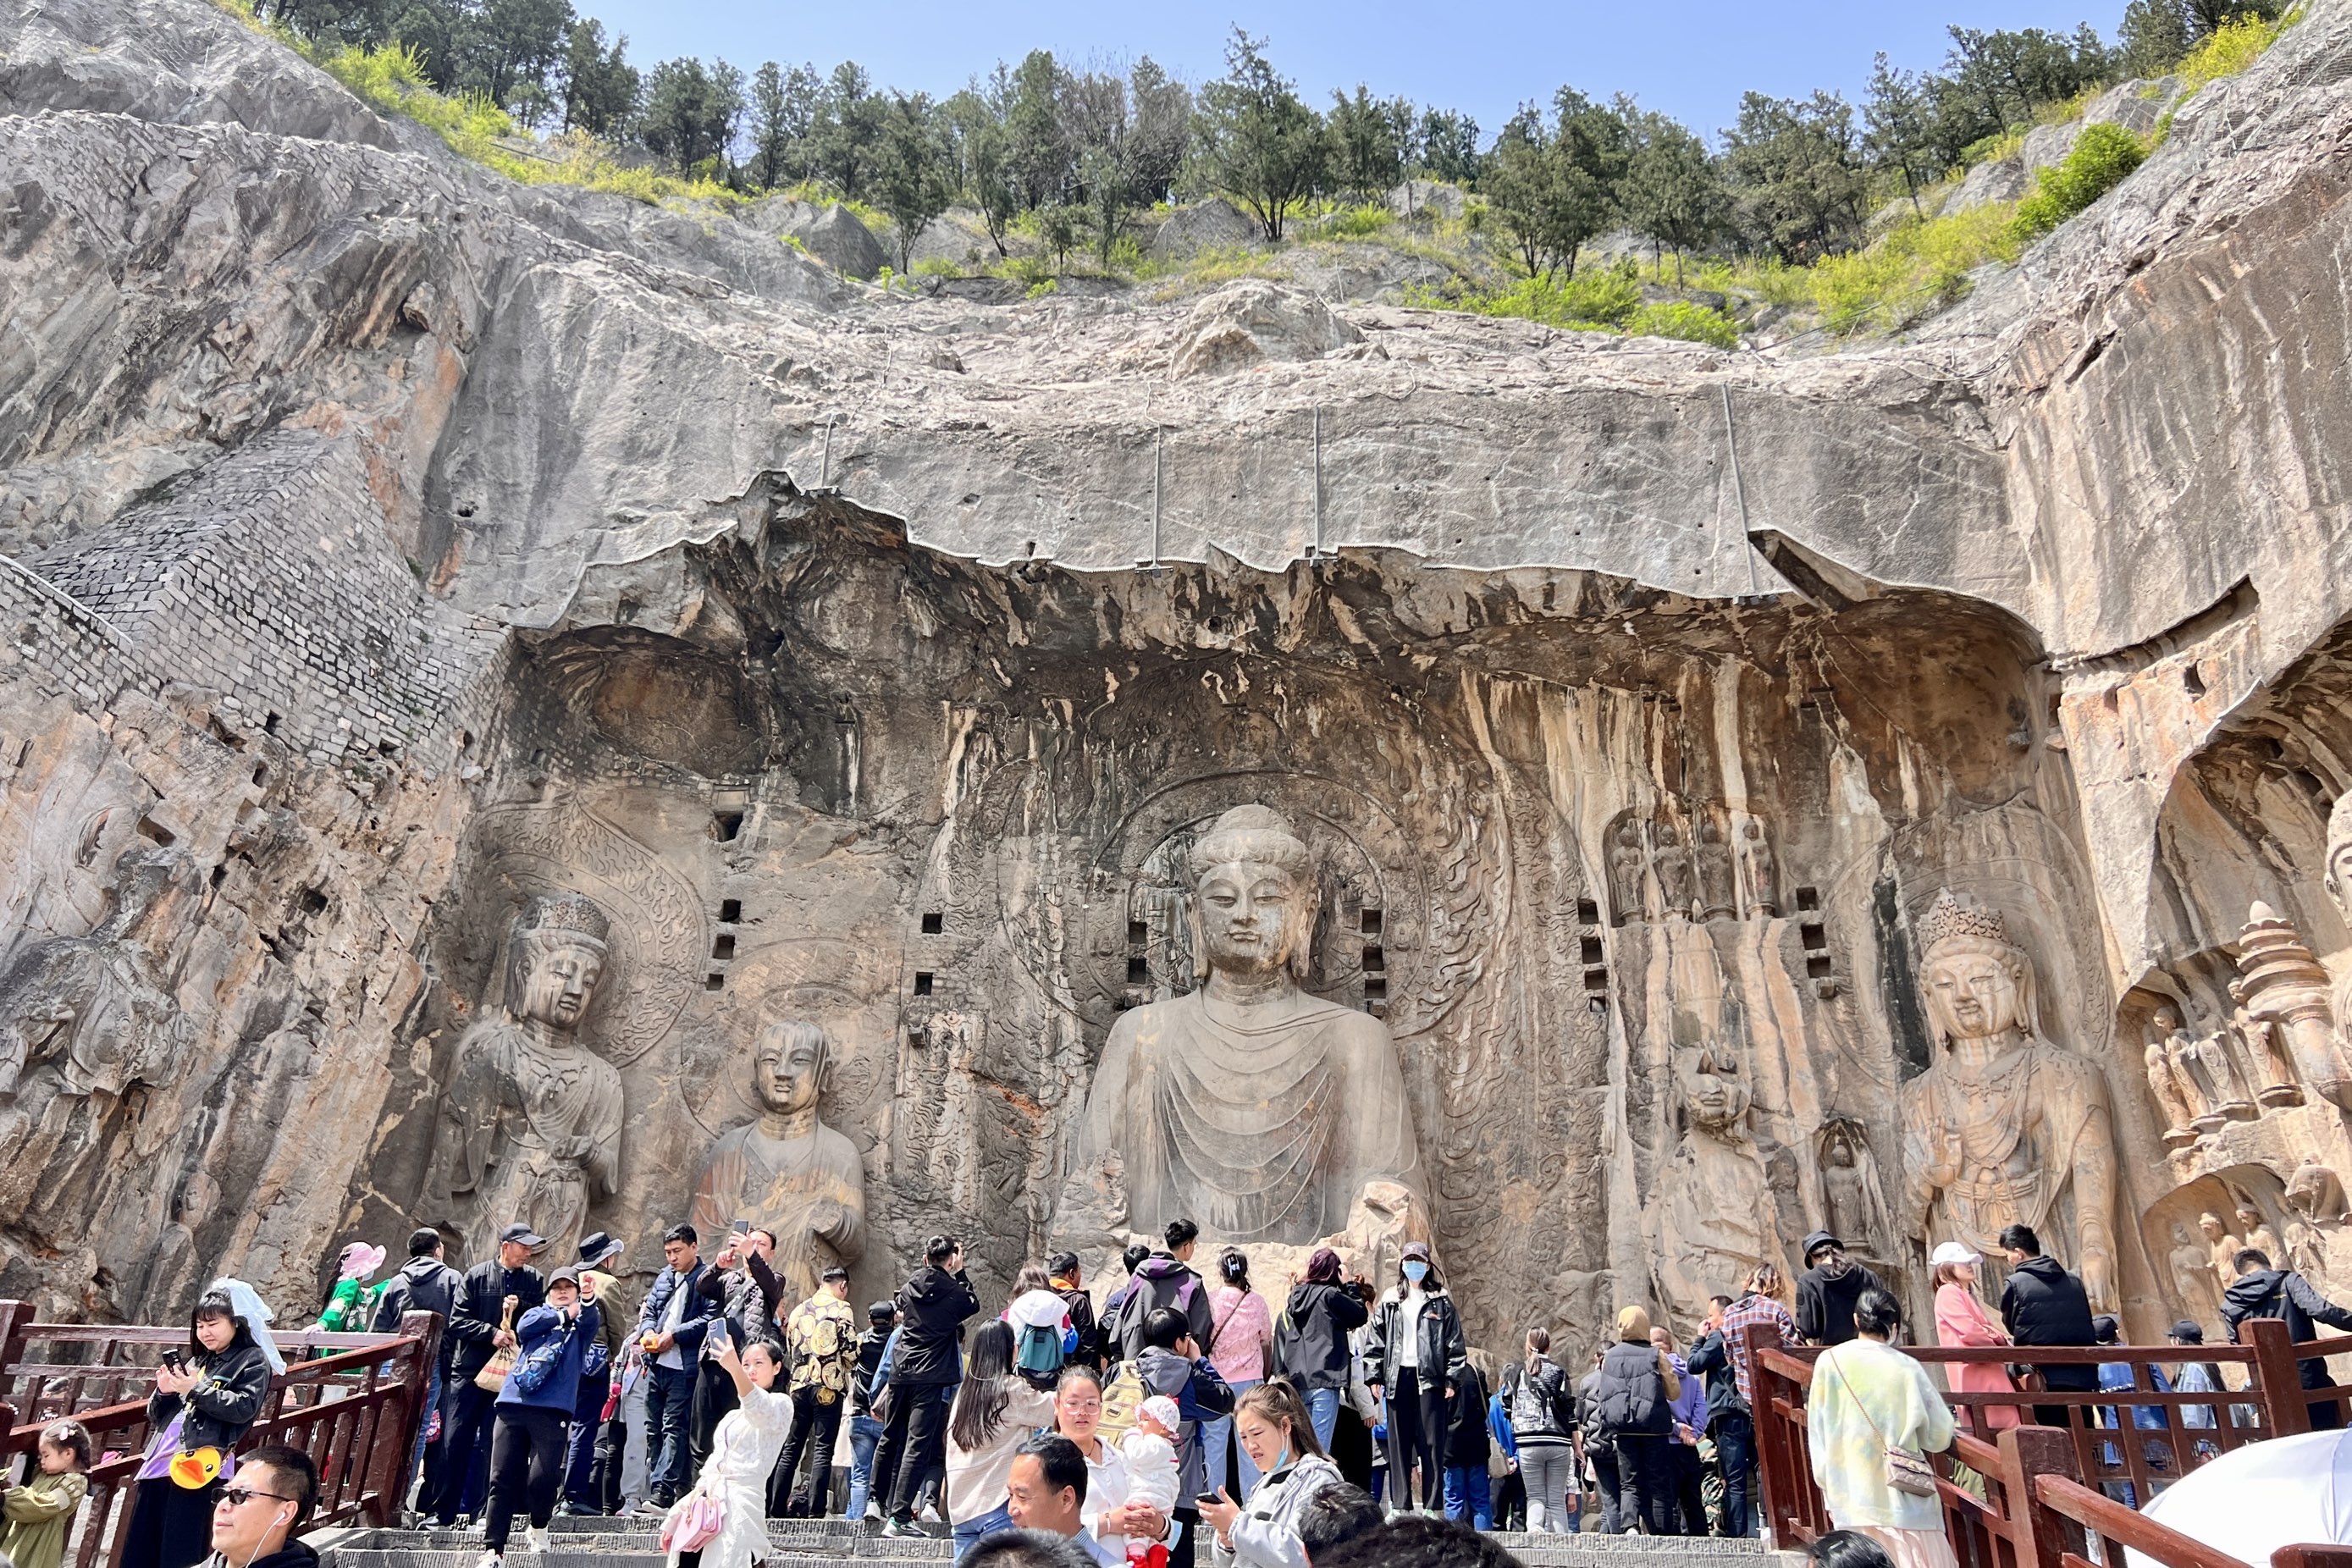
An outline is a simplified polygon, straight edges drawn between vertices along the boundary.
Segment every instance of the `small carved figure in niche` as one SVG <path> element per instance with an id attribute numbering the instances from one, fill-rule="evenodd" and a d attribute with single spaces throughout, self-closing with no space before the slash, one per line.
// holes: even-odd
<path id="1" fill-rule="evenodd" d="M 1736 879 L 1732 850 L 1721 824 L 1712 811 L 1702 809 L 1698 815 L 1695 852 L 1701 899 L 1701 919 L 1732 918 L 1738 913 Z"/>
<path id="2" fill-rule="evenodd" d="M 2160 1007 L 2153 1016 L 2144 1058 L 2148 1081 L 2165 1125 L 2162 1140 L 2168 1149 L 2182 1149 L 2193 1143 L 2198 1134 L 2191 1125 L 2195 1113 L 2184 1090 L 2168 1047 L 2168 1037 L 2179 1030 L 2179 1016 L 2169 1007 Z"/>
<path id="3" fill-rule="evenodd" d="M 1834 1117 L 1824 1123 L 1821 1132 L 1821 1165 L 1824 1214 L 1830 1229 L 1846 1243 L 1847 1251 L 1868 1261 L 1893 1261 L 1889 1249 L 1894 1232 L 1874 1155 L 1861 1124 L 1849 1117 Z"/>
<path id="4" fill-rule="evenodd" d="M 2252 1069 L 2257 1102 L 2262 1106 L 2274 1108 L 2302 1104 L 2304 1100 L 2280 1026 L 2274 1020 L 2254 1017 L 2247 1005 L 2247 992 L 2242 979 L 2230 981 L 2228 990 L 2235 1007 L 2230 1023 L 2246 1063 Z"/>
<path id="5" fill-rule="evenodd" d="M 179 960 L 200 911 L 204 879 L 184 850 L 137 845 L 121 852 L 114 866 L 113 910 L 102 925 L 87 936 L 46 938 L 26 944 L 0 975 L 0 1218 L 17 1218 L 38 1193 L 58 1196 L 110 1151 L 103 1125 L 136 1088 L 171 1082 L 183 1067 L 193 1036 L 175 994 Z"/>
<path id="6" fill-rule="evenodd" d="M 2167 1258 L 2174 1281 L 2190 1315 L 2200 1322 L 2212 1321 L 2219 1315 L 2221 1290 L 2208 1248 L 2191 1238 L 2186 1227 L 2177 1223 L 2172 1227 L 2173 1247 Z"/>
<path id="7" fill-rule="evenodd" d="M 2284 1186 L 2287 1204 L 2314 1223 L 2323 1226 L 2343 1224 L 2349 1218 L 2345 1187 L 2336 1173 L 2322 1163 L 2318 1152 L 2306 1152 Z"/>
<path id="8" fill-rule="evenodd" d="M 1682 843 L 1680 834 L 1672 820 L 1662 816 L 1653 824 L 1654 866 L 1661 892 L 1664 917 L 1690 917 L 1696 899 L 1690 853 Z"/>
<path id="9" fill-rule="evenodd" d="M 1642 841 L 1642 828 L 1640 820 L 1629 814 L 1620 821 L 1612 834 L 1607 855 L 1615 924 L 1648 917 L 1646 880 L 1647 858 Z"/>
<path id="10" fill-rule="evenodd" d="M 2279 1265 L 2310 1276 L 2325 1276 L 2326 1265 L 2326 1247 L 2324 1236 L 2316 1227 L 2299 1218 L 2287 1223 L 2284 1237 L 2288 1258 Z"/>
<path id="11" fill-rule="evenodd" d="M 1746 1124 L 1752 1096 L 1730 1049 L 1709 1045 L 1680 1079 L 1676 1146 L 1658 1182 L 1659 1194 L 1645 1218 L 1645 1231 L 1665 1299 L 1674 1309 L 1702 1315 L 1709 1295 L 1782 1251 L 1765 1170 Z"/>
<path id="12" fill-rule="evenodd" d="M 1742 824 L 1737 847 L 1738 859 L 1746 890 L 1748 915 L 1777 916 L 1780 912 L 1777 888 L 1777 868 L 1763 823 L 1751 817 Z"/>
<path id="13" fill-rule="evenodd" d="M 2244 1244 L 2239 1237 L 2229 1233 L 2222 1220 L 2213 1212 L 2200 1214 L 2198 1224 L 2205 1241 L 2209 1266 L 2218 1283 L 2218 1288 L 2225 1290 L 2236 1279 L 2234 1258 Z"/>
<path id="14" fill-rule="evenodd" d="M 2252 1121 L 2259 1115 L 2237 1058 L 2234 1038 L 2226 1027 L 2193 1041 L 2185 1054 L 2206 1103 L 2205 1112 L 2194 1121 L 2197 1131 L 2207 1133 L 2216 1131 L 2230 1121 Z"/>
<path id="15" fill-rule="evenodd" d="M 563 1250 L 575 1245 L 591 1204 L 608 1196 L 617 1186 L 624 1107 L 619 1070 L 590 1050 L 579 1036 L 604 973 L 609 921 L 593 901 L 575 893 L 533 897 L 518 914 L 509 933 L 502 1001 L 462 1037 L 440 1108 L 434 1194 L 450 1203 L 449 1224 L 464 1237 L 467 1258 L 489 1257 L 498 1229 L 519 1220 Z"/>
<path id="16" fill-rule="evenodd" d="M 814 1023 L 786 1020 L 771 1023 L 761 1034 L 754 1062 L 754 1086 L 764 1110 L 759 1120 L 722 1133 L 707 1156 L 697 1183 L 690 1220 L 701 1235 L 717 1236 L 740 1217 L 769 1229 L 777 1238 L 773 1264 L 801 1300 L 814 1293 L 826 1268 L 851 1265 L 862 1256 L 866 1224 L 862 1161 L 853 1142 L 819 1119 L 819 1103 L 834 1075 L 835 1048 L 824 1028 Z"/>
<path id="17" fill-rule="evenodd" d="M 2164 1050 L 2174 1079 L 2183 1094 L 2189 1114 L 2189 1126 L 2196 1131 L 2207 1131 L 2204 1118 L 2218 1114 L 2192 1056 L 2195 1041 L 2187 1029 L 2177 1008 L 2168 1005 L 2158 1007 L 2153 1023 L 2162 1032 Z"/>
<path id="18" fill-rule="evenodd" d="M 1223 1239 L 1301 1245 L 1344 1227 L 1368 1182 L 1394 1182 L 1419 1192 L 1423 1177 L 1398 1049 L 1386 1026 L 1371 1015 L 1320 1000 L 1304 991 L 1319 900 L 1316 868 L 1307 844 L 1270 808 L 1248 805 L 1225 812 L 1189 851 L 1192 951 L 1208 973 L 1201 988 L 1123 1013 L 1113 1026 L 1086 1101 L 1058 1221 L 1070 1232 L 1101 1236 L 1122 1207 L 1129 1227 L 1150 1234 L 1182 1215 Z M 1100 1175 L 1114 1154 L 1124 1170 L 1124 1205 Z"/>
<path id="19" fill-rule="evenodd" d="M 2245 1247 L 2262 1251 L 2277 1266 L 2285 1255 L 2278 1237 L 2250 1202 L 2242 1199 L 2235 1211 L 2235 1217 Z"/>
<path id="20" fill-rule="evenodd" d="M 2117 1300 L 2115 1205 L 2117 1161 L 2105 1079 L 2095 1066 L 2049 1042 L 2040 1031 L 2031 962 L 1996 910 L 1961 902 L 1946 889 L 1922 923 L 1922 992 L 1937 1051 L 1931 1065 L 1899 1091 L 1906 1133 L 1906 1229 L 1910 1233 L 1958 1239 L 1981 1254 L 1997 1255 L 1997 1237 L 2005 1226 L 2020 1222 L 2071 1246 L 2094 1309 L 2113 1311 Z"/>

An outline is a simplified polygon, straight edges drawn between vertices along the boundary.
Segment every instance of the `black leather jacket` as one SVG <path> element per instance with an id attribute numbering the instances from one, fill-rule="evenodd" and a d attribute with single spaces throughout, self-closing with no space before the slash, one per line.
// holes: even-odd
<path id="1" fill-rule="evenodd" d="M 187 1412 L 178 1442 L 180 1451 L 209 1447 L 227 1452 L 258 1417 L 273 1375 L 268 1359 L 259 1346 L 249 1343 L 215 1354 L 198 1356 L 190 1365 L 203 1379 L 187 1396 L 156 1392 L 147 1401 L 150 1427 L 159 1434 L 185 1405 Z"/>

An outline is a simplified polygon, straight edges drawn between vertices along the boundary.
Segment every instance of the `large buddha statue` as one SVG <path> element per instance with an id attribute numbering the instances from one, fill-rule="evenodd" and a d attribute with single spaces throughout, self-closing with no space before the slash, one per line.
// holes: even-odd
<path id="1" fill-rule="evenodd" d="M 773 1265 L 790 1284 L 795 1302 L 815 1292 L 824 1268 L 853 1264 L 862 1255 L 866 1223 L 862 1160 L 850 1140 L 818 1119 L 818 1106 L 833 1068 L 834 1044 L 820 1025 L 794 1019 L 769 1023 L 759 1038 L 753 1081 L 763 1109 L 761 1118 L 719 1136 L 698 1174 L 690 1220 L 704 1237 L 718 1237 L 738 1218 L 765 1227 L 777 1237 Z"/>
<path id="2" fill-rule="evenodd" d="M 534 897 L 519 913 L 509 934 L 503 1000 L 459 1040 L 453 1070 L 440 1107 L 434 1197 L 447 1200 L 471 1260 L 491 1256 L 495 1234 L 508 1224 L 523 1221 L 565 1253 L 576 1243 L 591 1203 L 610 1194 L 617 1182 L 624 1105 L 619 1070 L 589 1049 L 579 1035 L 604 972 L 609 922 L 593 902 L 576 894 Z"/>
<path id="3" fill-rule="evenodd" d="M 1947 889 L 1922 924 L 1922 989 L 1935 1047 L 1934 1062 L 1900 1089 L 1906 1136 L 1906 1220 L 1929 1244 L 1953 1239 L 1995 1258 L 1999 1233 L 2012 1222 L 2033 1227 L 2050 1252 L 2080 1271 L 2095 1310 L 2116 1310 L 2118 1262 L 2115 1233 L 2116 1149 L 2107 1089 L 2096 1067 L 2051 1043 L 2040 1034 L 2031 963 L 1995 910 L 1961 902 Z"/>
<path id="4" fill-rule="evenodd" d="M 1318 910 L 1318 882 L 1307 847 L 1274 811 L 1252 805 L 1225 812 L 1190 852 L 1192 944 L 1208 972 L 1198 990 L 1123 1014 L 1109 1035 L 1078 1129 L 1061 1222 L 1067 1228 L 1158 1233 L 1169 1219 L 1190 1216 L 1218 1239 L 1303 1245 L 1347 1227 L 1357 1194 L 1370 1182 L 1393 1182 L 1420 1193 L 1421 1168 L 1396 1047 L 1385 1026 L 1371 1016 L 1313 997 L 1301 989 Z"/>

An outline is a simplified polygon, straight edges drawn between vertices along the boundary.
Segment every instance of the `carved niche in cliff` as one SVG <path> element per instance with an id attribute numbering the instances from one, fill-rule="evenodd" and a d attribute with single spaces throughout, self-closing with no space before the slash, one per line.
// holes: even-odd
<path id="1" fill-rule="evenodd" d="M 0 978 L 0 1221 L 14 1222 L 39 1210 L 79 1229 L 93 1212 L 110 1164 L 144 1163 L 161 1151 L 137 1142 L 138 1100 L 177 1079 L 185 1067 L 194 1033 L 175 994 L 177 966 L 202 910 L 203 878 L 185 851 L 139 843 L 122 851 L 114 864 L 113 910 L 90 935 L 38 940 L 22 948 Z M 116 1142 L 126 1125 L 134 1130 L 128 1150 Z"/>

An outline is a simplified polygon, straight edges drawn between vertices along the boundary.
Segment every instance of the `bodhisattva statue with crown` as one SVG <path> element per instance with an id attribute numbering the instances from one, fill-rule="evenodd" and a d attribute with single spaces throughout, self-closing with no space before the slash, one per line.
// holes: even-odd
<path id="1" fill-rule="evenodd" d="M 471 1259 L 491 1257 L 498 1230 L 520 1220 L 567 1254 L 579 1238 L 590 1203 L 608 1195 L 617 1184 L 623 1117 L 623 1085 L 618 1070 L 587 1047 L 580 1034 L 604 971 L 609 922 L 593 902 L 574 893 L 535 897 L 523 907 L 509 933 L 502 1001 L 462 1037 L 439 1110 L 434 1196 L 446 1198 Z"/>
<path id="2" fill-rule="evenodd" d="M 2095 1310 L 2116 1310 L 2116 1151 L 2107 1087 L 2096 1067 L 2053 1044 L 2040 1033 L 2032 964 L 1994 910 L 1962 902 L 1947 889 L 1922 925 L 1922 985 L 1936 1055 L 1928 1069 L 1901 1088 L 1901 1107 L 1906 1131 L 1906 1215 L 1914 1235 L 1933 1242 L 1954 1239 L 1988 1257 L 1999 1257 L 1998 1236 L 2012 1222 L 2033 1227 L 2050 1251 L 2078 1268 Z"/>
<path id="3" fill-rule="evenodd" d="M 1169 1219 L 1191 1217 L 1212 1237 L 1302 1246 L 1347 1228 L 1356 1199 L 1370 1183 L 1395 1183 L 1419 1195 L 1422 1174 L 1397 1048 L 1385 1025 L 1370 1015 L 1318 999 L 1302 990 L 1318 910 L 1318 881 L 1307 847 L 1273 810 L 1252 805 L 1226 812 L 1191 850 L 1189 920 L 1208 978 L 1197 990 L 1122 1014 L 1110 1034 L 1083 1113 L 1059 1225 L 1067 1231 L 1158 1233 Z"/>
<path id="4" fill-rule="evenodd" d="M 821 1025 L 795 1019 L 770 1022 L 759 1038 L 753 1084 L 764 1110 L 760 1119 L 722 1134 L 709 1152 L 698 1180 L 690 1217 L 699 1235 L 716 1238 L 739 1218 L 768 1229 L 777 1238 L 773 1267 L 789 1282 L 795 1302 L 815 1293 L 825 1268 L 854 1264 L 863 1253 L 866 1226 L 862 1160 L 850 1140 L 818 1119 L 819 1103 L 832 1073 L 835 1045 Z"/>

